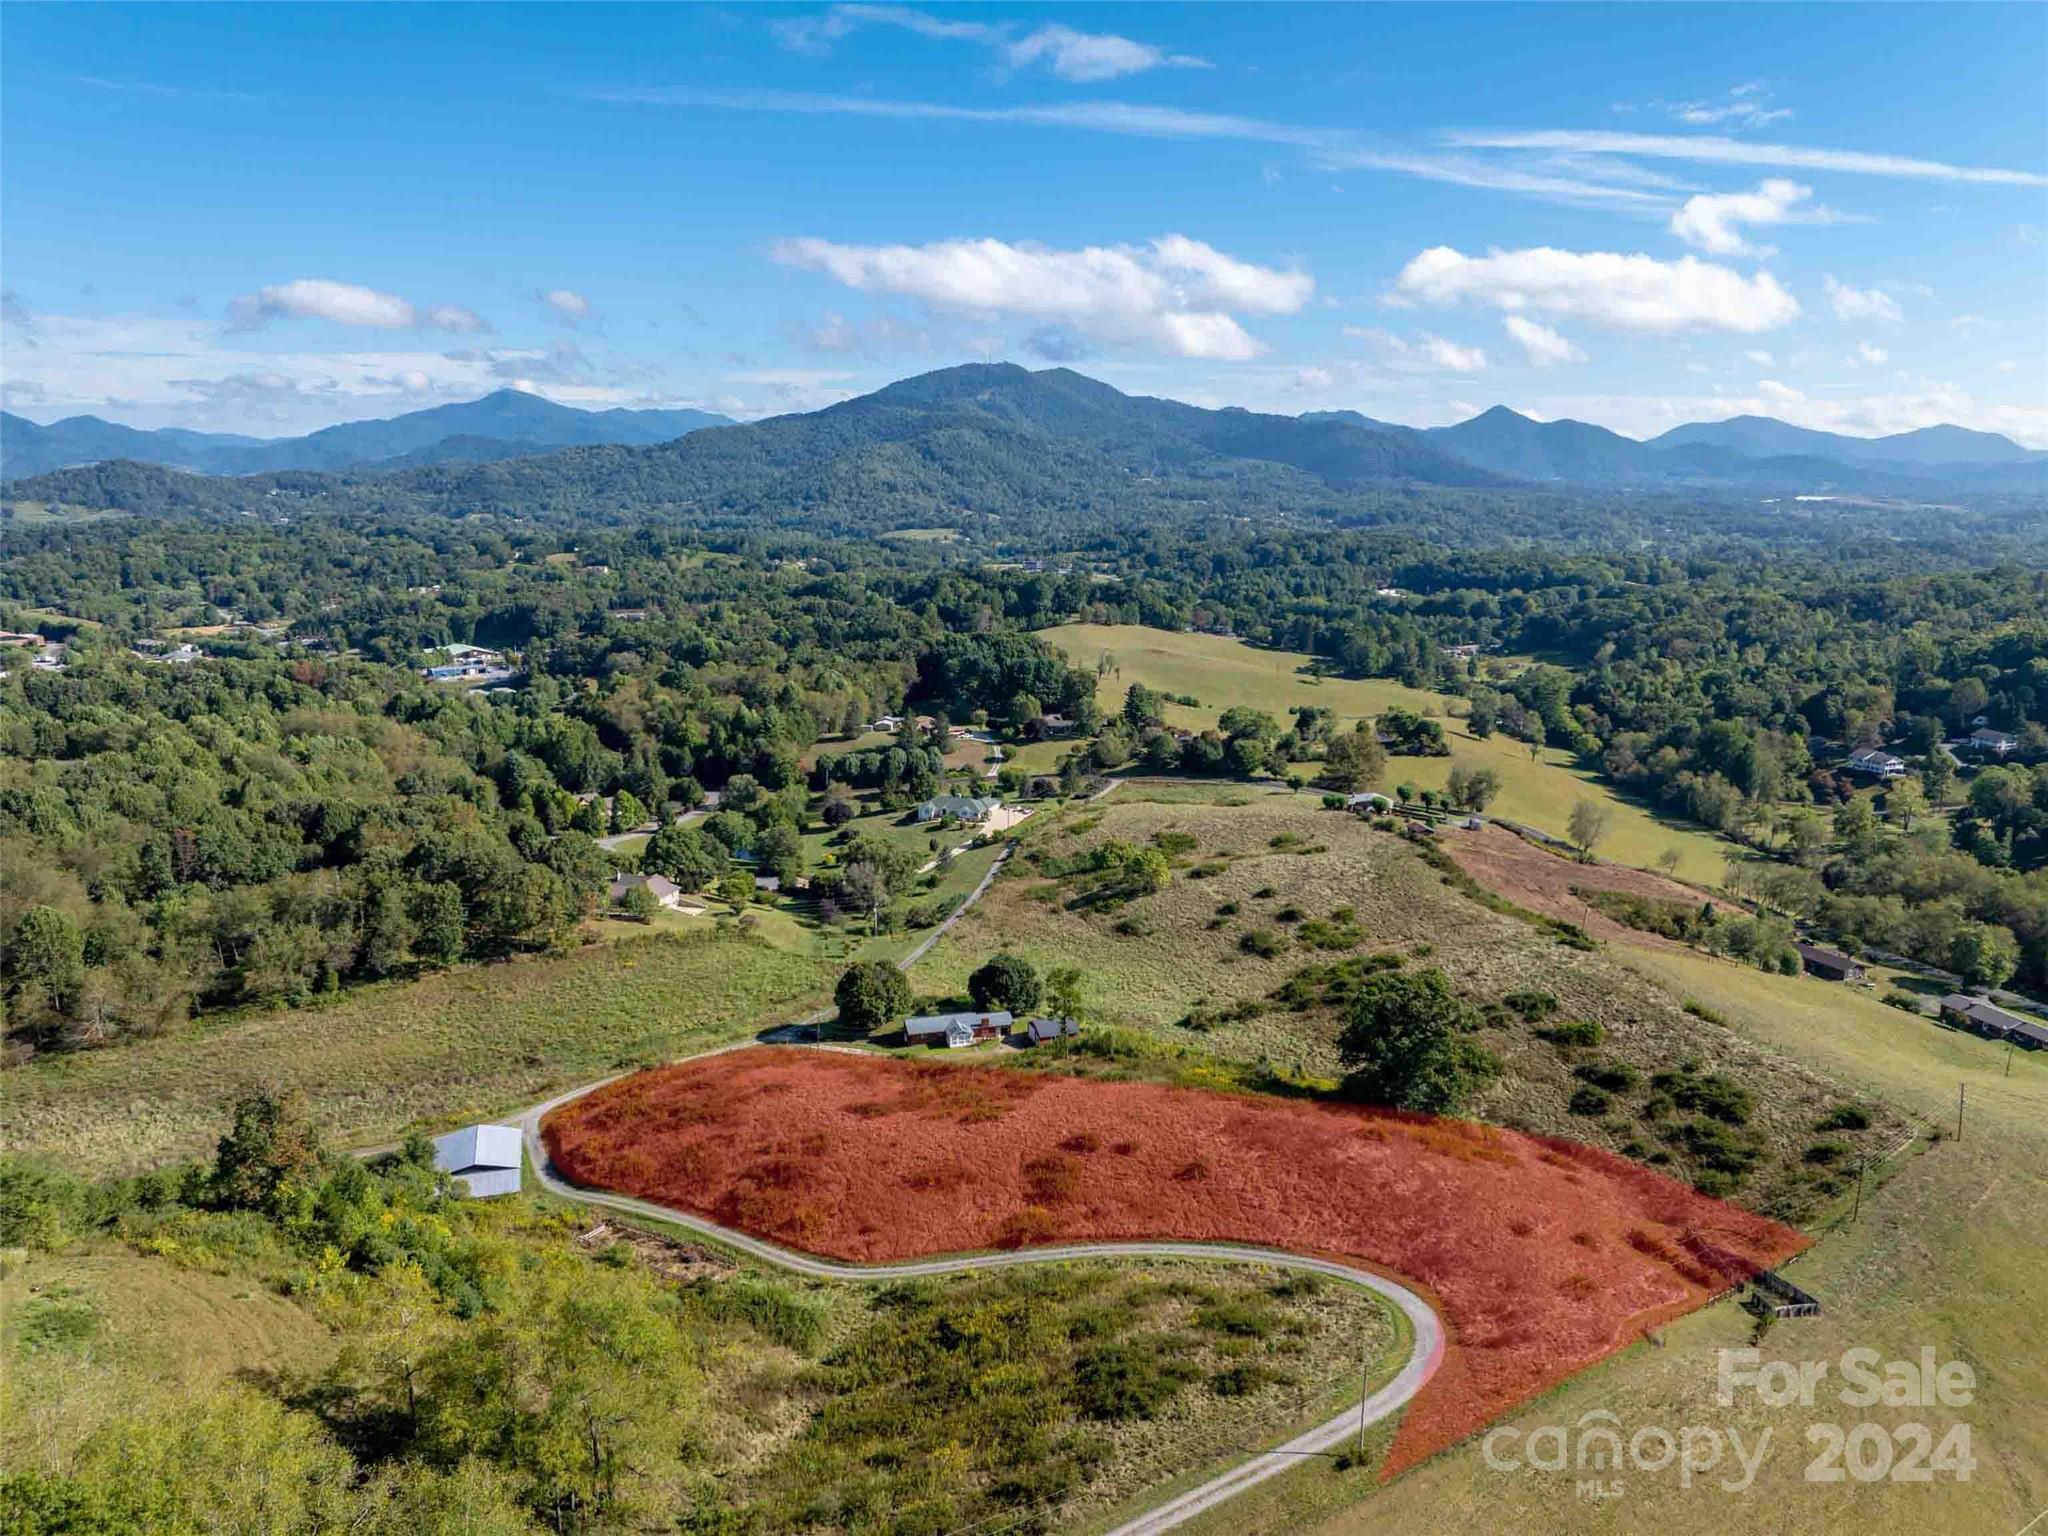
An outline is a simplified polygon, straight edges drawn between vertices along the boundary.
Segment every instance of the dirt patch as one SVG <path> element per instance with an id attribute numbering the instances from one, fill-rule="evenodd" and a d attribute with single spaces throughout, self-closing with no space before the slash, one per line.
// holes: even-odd
<path id="1" fill-rule="evenodd" d="M 1572 888 L 1619 891 L 1656 900 L 1698 904 L 1703 898 L 1698 890 L 1657 874 L 1613 864 L 1582 864 L 1567 856 L 1542 849 L 1521 836 L 1491 824 L 1476 830 L 1445 830 L 1437 844 L 1483 887 L 1528 909 L 1578 925 L 1594 936 L 1645 947 L 1683 949 L 1687 946 L 1616 922 L 1575 895 Z"/>
<path id="2" fill-rule="evenodd" d="M 1803 1235 L 1594 1148 L 1475 1124 L 1373 1109 L 822 1052 L 760 1048 L 638 1074 L 571 1103 L 549 1117 L 543 1130 L 556 1165 L 578 1183 L 638 1194 L 804 1250 L 861 1262 L 1070 1240 L 1165 1239 L 1250 1242 L 1355 1259 L 1431 1291 L 1451 1338 L 1441 1370 L 1406 1415 L 1385 1471 L 1409 1467 L 1661 1323 L 1702 1305 L 1726 1283 L 1690 1258 L 1686 1240 L 1697 1235 L 1762 1268 L 1807 1246 Z"/>
<path id="3" fill-rule="evenodd" d="M 620 1244 L 629 1249 L 643 1266 L 667 1279 L 680 1283 L 731 1274 L 738 1266 L 724 1254 L 708 1246 L 662 1236 L 628 1225 L 603 1222 L 576 1237 L 577 1246 L 587 1252 L 596 1252 Z"/>

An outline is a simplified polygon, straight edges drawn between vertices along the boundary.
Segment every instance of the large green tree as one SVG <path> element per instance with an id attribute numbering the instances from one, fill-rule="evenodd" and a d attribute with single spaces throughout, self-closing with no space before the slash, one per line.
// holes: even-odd
<path id="1" fill-rule="evenodd" d="M 1431 968 L 1414 972 L 1386 972 L 1367 979 L 1351 1002 L 1338 1043 L 1348 1093 L 1368 1101 L 1434 1113 L 1455 1113 L 1474 1080 L 1483 1073 L 1484 1061 L 1464 1037 L 1471 1024 L 1470 1012 L 1439 969 Z"/>

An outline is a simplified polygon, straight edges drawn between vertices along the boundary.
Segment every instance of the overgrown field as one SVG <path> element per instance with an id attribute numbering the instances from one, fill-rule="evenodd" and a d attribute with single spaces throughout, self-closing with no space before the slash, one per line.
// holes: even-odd
<path id="1" fill-rule="evenodd" d="M 0 1358 L 10 1388 L 0 1409 L 0 1513 L 67 1507 L 78 1529 L 351 1530 L 377 1536 L 460 1530 L 499 1536 L 554 1528 L 564 1484 L 617 1501 L 596 1527 L 754 1533 L 944 1530 L 983 1520 L 1072 1530 L 1130 1506 L 1176 1474 L 1216 1465 L 1331 1413 L 1368 1363 L 1377 1386 L 1406 1358 L 1406 1336 L 1371 1292 L 1258 1266 L 1175 1261 L 1073 1263 L 903 1284 L 800 1283 L 642 1227 L 600 1226 L 543 1198 L 394 1210 L 387 1234 L 425 1218 L 442 1234 L 415 1270 L 375 1236 L 336 1253 L 325 1225 L 342 1201 L 326 1194 L 313 1232 L 296 1232 L 264 1212 L 165 1205 L 130 1210 L 96 1231 L 36 1229 L 55 1246 L 9 1257 Z M 600 1332 L 635 1363 L 621 1379 L 544 1337 L 547 1329 Z M 498 1370 L 476 1423 L 450 1418 L 471 1373 Z M 520 1390 L 533 1359 L 549 1353 L 562 1396 Z M 554 1407 L 602 1388 L 606 1413 L 592 1424 Z M 595 1444 L 621 1469 L 590 1477 L 575 1465 Z M 21 1187 L 8 1185 L 0 1220 L 22 1216 Z M 648 1354 L 649 1334 L 676 1347 Z"/>
<path id="2" fill-rule="evenodd" d="M 980 1248 L 1133 1238 L 1237 1241 L 1349 1256 L 1431 1288 L 1451 1343 L 1441 1368 L 1401 1422 L 1389 1465 L 1409 1466 L 1609 1352 L 1638 1331 L 1690 1311 L 1725 1283 L 1684 1246 L 1698 1235 L 1762 1267 L 1804 1247 L 1801 1235 L 1596 1149 L 1394 1111 L 832 1052 L 761 1048 L 639 1073 L 556 1109 L 542 1127 L 555 1165 L 577 1183 L 634 1194 L 812 1252 L 868 1263 Z"/>
<path id="3" fill-rule="evenodd" d="M 1609 809 L 1611 823 L 1598 851 L 1605 858 L 1647 868 L 1669 849 L 1679 850 L 1681 877 L 1701 882 L 1718 882 L 1729 845 L 1700 828 L 1658 817 L 1576 766 L 1565 752 L 1544 748 L 1533 761 L 1524 742 L 1500 735 L 1478 740 L 1450 712 L 1450 698 L 1380 679 L 1315 678 L 1304 672 L 1309 656 L 1254 648 L 1236 639 L 1131 626 L 1067 625 L 1039 632 L 1076 666 L 1091 667 L 1107 652 L 1119 669 L 1102 677 L 1098 692 L 1102 709 L 1114 714 L 1132 682 L 1200 700 L 1200 708 L 1167 705 L 1167 723 L 1196 729 L 1214 724 L 1222 710 L 1236 705 L 1262 709 L 1282 718 L 1294 705 L 1317 705 L 1335 710 L 1342 725 L 1396 707 L 1440 716 L 1453 753 L 1447 758 L 1394 757 L 1388 764 L 1386 788 L 1410 781 L 1420 789 L 1442 790 L 1453 762 L 1493 768 L 1503 785 L 1488 812 L 1563 837 L 1575 803 L 1589 799 Z"/>
<path id="4" fill-rule="evenodd" d="M 1027 827 L 1024 851 L 912 978 L 922 993 L 963 995 L 970 971 L 1002 947 L 1045 967 L 1076 966 L 1083 972 L 1087 1017 L 1110 1064 L 1196 1082 L 1220 1080 L 1205 1063 L 1280 1079 L 1277 1087 L 1329 1087 L 1342 1072 L 1335 1045 L 1347 992 L 1378 966 L 1440 967 L 1482 1015 L 1477 1041 L 1502 1062 L 1502 1074 L 1469 1100 L 1468 1111 L 1509 1126 L 1618 1150 L 1783 1219 L 1799 1221 L 1841 1190 L 1857 1149 L 1895 1139 L 1904 1123 L 1892 1112 L 1683 1008 L 1681 999 L 1622 964 L 1613 952 L 1561 943 L 1559 931 L 1488 907 L 1451 884 L 1415 845 L 1305 797 L 1171 787 L 1157 800 L 1141 781 Z M 1090 906 L 1076 880 L 1056 873 L 1110 840 L 1172 851 L 1173 876 L 1165 891 L 1115 906 Z M 1863 1116 L 1861 1128 L 1820 1129 L 1847 1111 Z"/>
<path id="5" fill-rule="evenodd" d="M 133 1171 L 211 1149 L 219 1108 L 246 1087 L 269 1084 L 301 1090 L 323 1128 L 342 1141 L 377 1142 L 420 1124 L 434 1127 L 500 1113 L 596 1075 L 738 1038 L 801 1013 L 830 991 L 832 967 L 747 938 L 708 932 L 591 947 L 565 956 L 458 970 L 414 982 L 347 993 L 328 1007 L 207 1021 L 115 1049 L 39 1056 L 0 1078 L 0 1140 L 10 1150 L 49 1153 L 83 1174 Z"/>

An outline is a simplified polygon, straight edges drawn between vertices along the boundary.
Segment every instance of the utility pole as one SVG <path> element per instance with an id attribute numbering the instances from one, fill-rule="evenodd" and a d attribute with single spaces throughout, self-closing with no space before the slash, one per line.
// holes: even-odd
<path id="1" fill-rule="evenodd" d="M 1965 1084 L 1958 1082 L 1958 1116 L 1956 1136 L 1959 1141 L 1962 1137 L 1966 1090 Z"/>
<path id="2" fill-rule="evenodd" d="M 1357 1448 L 1358 1461 L 1363 1464 L 1367 1419 L 1367 1403 L 1370 1396 L 1370 1332 L 1361 1332 L 1361 1396 Z"/>
<path id="3" fill-rule="evenodd" d="M 1860 1216 L 1860 1202 L 1863 1185 L 1864 1174 L 1867 1157 L 1859 1156 L 1857 1167 L 1857 1180 L 1854 1207 L 1852 1211 L 1852 1223 Z"/>

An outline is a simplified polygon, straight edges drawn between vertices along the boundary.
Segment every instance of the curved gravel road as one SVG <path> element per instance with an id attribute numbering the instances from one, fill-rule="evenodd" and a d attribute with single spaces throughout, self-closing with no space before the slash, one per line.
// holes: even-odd
<path id="1" fill-rule="evenodd" d="M 1306 1455 L 1329 1451 L 1405 1406 L 1433 1375 L 1444 1353 L 1444 1332 L 1437 1314 L 1420 1295 L 1372 1271 L 1272 1248 L 1201 1242 L 1145 1241 L 1072 1244 L 1011 1251 L 943 1256 L 887 1264 L 859 1265 L 825 1259 L 774 1244 L 659 1203 L 572 1184 L 553 1167 L 540 1134 L 541 1121 L 551 1111 L 616 1079 L 575 1088 L 516 1117 L 530 1160 L 543 1187 L 558 1196 L 682 1226 L 772 1265 L 812 1278 L 873 1282 L 1079 1259 L 1169 1257 L 1252 1263 L 1320 1274 L 1369 1289 L 1396 1307 L 1410 1324 L 1414 1347 L 1402 1368 L 1388 1383 L 1327 1421 L 1233 1467 L 1116 1528 L 1107 1536 L 1143 1536 L 1168 1531 L 1295 1465 Z M 713 1055 L 754 1046 L 748 1042 L 704 1054 Z"/>

